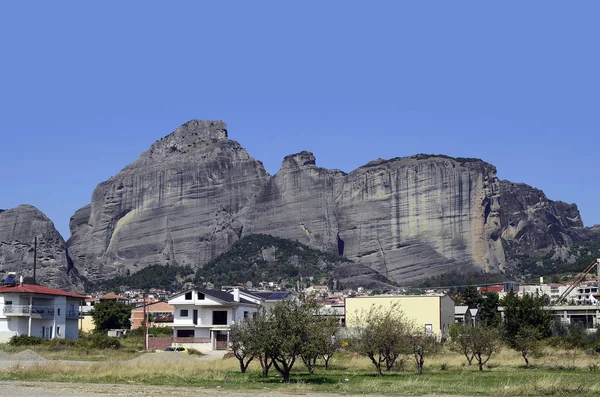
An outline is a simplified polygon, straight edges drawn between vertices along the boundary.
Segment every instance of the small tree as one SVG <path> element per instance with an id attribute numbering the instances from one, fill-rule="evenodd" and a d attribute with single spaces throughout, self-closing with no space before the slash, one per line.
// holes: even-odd
<path id="1" fill-rule="evenodd" d="M 92 311 L 92 316 L 95 326 L 97 332 L 104 332 L 111 329 L 129 329 L 131 326 L 131 306 L 122 302 L 112 301 L 102 301 L 104 302 L 97 303 Z"/>
<path id="2" fill-rule="evenodd" d="M 497 329 L 490 327 L 479 327 L 471 329 L 469 333 L 470 337 L 470 348 L 474 355 L 474 356 L 477 361 L 479 371 L 483 371 L 483 365 L 485 365 L 493 354 L 499 351 L 500 347 L 500 336 Z"/>
<path id="3" fill-rule="evenodd" d="M 250 363 L 254 358 L 256 353 L 253 341 L 255 335 L 251 333 L 253 331 L 249 322 L 244 319 L 236 324 L 233 324 L 230 328 L 230 334 L 231 348 L 234 355 L 239 361 L 241 373 L 245 373 Z"/>
<path id="4" fill-rule="evenodd" d="M 388 308 L 384 308 L 379 306 L 372 306 L 368 312 L 364 312 L 359 315 L 357 319 L 357 325 L 354 329 L 351 339 L 351 348 L 360 354 L 368 357 L 376 368 L 377 376 L 383 376 L 382 367 L 384 364 L 387 371 L 392 368 L 397 358 L 402 354 L 406 353 L 408 346 L 410 346 L 409 340 L 412 329 L 412 323 L 406 320 L 402 312 L 395 303 Z"/>
<path id="5" fill-rule="evenodd" d="M 297 358 L 305 348 L 306 344 L 309 339 L 309 329 L 314 313 L 314 306 L 311 304 L 298 304 L 293 301 L 279 301 L 269 314 L 269 321 L 267 321 L 266 346 L 265 352 L 272 360 L 273 365 L 278 372 L 282 375 L 284 383 L 289 383 L 290 379 L 290 373 L 295 363 Z"/>
<path id="6" fill-rule="evenodd" d="M 264 308 L 262 308 L 231 327 L 230 335 L 231 335 L 233 353 L 240 362 L 241 373 L 245 373 L 249 364 L 253 359 L 257 358 L 261 364 L 262 372 L 264 378 L 268 377 L 268 372 L 272 365 L 272 360 L 268 354 L 269 343 L 272 339 L 273 327 L 271 323 L 271 316 Z"/>
<path id="7" fill-rule="evenodd" d="M 533 356 L 535 357 L 541 355 L 540 343 L 541 335 L 537 327 L 528 325 L 521 328 L 518 332 L 515 338 L 514 347 L 516 350 L 520 351 L 522 356 L 525 361 L 526 367 L 529 367 L 529 361 L 528 357 Z"/>
<path id="8" fill-rule="evenodd" d="M 322 336 L 325 336 L 321 340 L 320 350 L 320 354 L 323 360 L 324 360 L 325 370 L 328 370 L 329 360 L 333 357 L 334 353 L 338 351 L 340 347 L 340 344 L 338 336 L 339 327 L 340 326 L 336 327 L 334 332 L 328 332 L 327 334 L 330 334 L 329 339 L 325 338 L 326 334 Z"/>
<path id="9" fill-rule="evenodd" d="M 430 335 L 418 334 L 414 334 L 410 337 L 410 341 L 413 355 L 414 356 L 418 374 L 421 375 L 423 370 L 425 356 L 433 355 L 439 351 L 441 345 L 438 341 L 435 336 Z"/>
<path id="10" fill-rule="evenodd" d="M 302 359 L 310 374 L 314 374 L 316 360 L 319 356 L 323 356 L 327 370 L 329 360 L 336 350 L 337 344 L 336 345 L 338 326 L 337 319 L 316 315 L 317 311 L 315 307 L 315 313 L 312 317 L 307 325 L 306 331 L 304 334 L 305 340 L 300 354 Z"/>
<path id="11" fill-rule="evenodd" d="M 450 329 L 450 338 L 451 342 L 450 347 L 453 351 L 463 354 L 466 358 L 470 367 L 471 364 L 474 357 L 471 344 L 471 337 L 470 333 L 472 329 L 472 327 L 462 324 L 453 324 Z"/>

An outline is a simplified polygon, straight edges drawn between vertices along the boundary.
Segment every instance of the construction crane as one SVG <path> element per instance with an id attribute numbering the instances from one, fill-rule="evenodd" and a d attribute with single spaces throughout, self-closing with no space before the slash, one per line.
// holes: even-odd
<path id="1" fill-rule="evenodd" d="M 600 257 L 586 267 L 586 269 L 576 277 L 574 281 L 561 295 L 556 302 L 556 306 L 557 305 L 561 304 L 566 298 L 583 280 L 591 271 L 596 265 L 597 269 L 597 280 L 599 289 L 600 291 Z"/>

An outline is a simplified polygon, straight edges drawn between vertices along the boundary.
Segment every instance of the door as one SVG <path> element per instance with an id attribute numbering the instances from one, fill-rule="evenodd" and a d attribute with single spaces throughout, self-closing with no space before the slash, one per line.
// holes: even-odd
<path id="1" fill-rule="evenodd" d="M 228 333 L 225 331 L 216 331 L 216 349 L 219 350 L 228 350 Z"/>

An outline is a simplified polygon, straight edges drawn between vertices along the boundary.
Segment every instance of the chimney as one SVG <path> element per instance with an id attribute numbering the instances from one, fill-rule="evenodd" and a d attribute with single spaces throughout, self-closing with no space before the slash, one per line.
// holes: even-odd
<path id="1" fill-rule="evenodd" d="M 20 274 L 19 281 L 20 286 L 23 286 L 23 276 L 21 275 Z"/>
<path id="2" fill-rule="evenodd" d="M 233 289 L 233 298 L 235 302 L 240 302 L 240 298 L 239 287 L 238 289 L 237 287 Z"/>

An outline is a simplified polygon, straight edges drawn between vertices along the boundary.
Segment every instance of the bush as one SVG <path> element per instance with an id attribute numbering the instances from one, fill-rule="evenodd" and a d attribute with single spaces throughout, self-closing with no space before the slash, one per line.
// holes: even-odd
<path id="1" fill-rule="evenodd" d="M 81 339 L 80 342 L 83 346 L 92 349 L 121 349 L 121 344 L 118 338 L 113 338 L 103 335 L 95 334 L 85 339 Z"/>
<path id="2" fill-rule="evenodd" d="M 44 339 L 39 337 L 32 337 L 25 335 L 21 335 L 17 336 L 13 336 L 9 341 L 9 345 L 14 346 L 23 346 L 40 345 L 44 343 Z"/>

